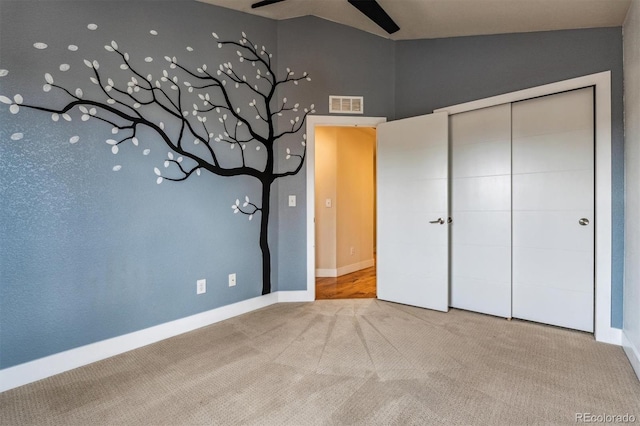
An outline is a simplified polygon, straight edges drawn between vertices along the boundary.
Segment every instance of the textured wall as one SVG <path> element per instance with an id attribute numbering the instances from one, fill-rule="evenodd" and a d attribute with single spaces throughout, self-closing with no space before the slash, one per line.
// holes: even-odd
<path id="1" fill-rule="evenodd" d="M 640 1 L 634 0 L 628 14 L 624 27 L 624 68 L 625 78 L 624 82 L 625 108 L 625 169 L 626 185 L 625 274 L 624 297 L 624 332 L 629 340 L 635 347 L 636 355 L 640 349 L 640 284 L 640 224 L 638 220 L 640 216 Z"/>
<path id="2" fill-rule="evenodd" d="M 612 71 L 612 223 L 612 326 L 620 328 L 622 324 L 622 297 L 624 242 L 624 180 L 622 78 L 622 41 L 620 28 L 592 29 L 423 40 L 397 42 L 396 50 L 396 116 L 400 118 L 424 114 L 439 108 L 572 78 L 608 70 Z"/>
<path id="3" fill-rule="evenodd" d="M 140 132 L 138 148 L 129 142 L 115 156 L 104 140 L 112 138 L 111 126 L 94 121 L 82 122 L 77 109 L 71 113 L 74 121 L 53 123 L 48 113 L 23 109 L 16 115 L 9 114 L 7 104 L 0 107 L 0 242 L 0 369 L 12 365 L 257 296 L 261 293 L 261 256 L 258 244 L 259 220 L 249 222 L 246 216 L 234 215 L 230 207 L 237 198 L 260 199 L 260 186 L 256 179 L 243 177 L 224 178 L 205 172 L 186 181 L 156 183 L 155 167 L 162 168 L 168 150 L 153 132 Z M 159 77 L 161 70 L 168 69 L 165 54 L 195 66 L 206 63 L 215 70 L 222 61 L 239 62 L 234 49 L 222 55 L 211 34 L 214 30 L 222 37 L 239 39 L 242 30 L 276 51 L 276 22 L 193 2 L 22 2 L 0 2 L 0 68 L 10 71 L 0 79 L 0 95 L 22 94 L 26 103 L 61 105 L 67 98 L 55 90 L 43 93 L 44 73 L 51 72 L 56 82 L 70 88 L 83 87 L 87 98 L 91 90 L 90 71 L 82 59 L 99 60 L 100 70 L 123 86 L 130 75 L 121 70 L 104 47 L 114 39 L 140 68 Z M 208 279 L 208 292 L 196 297 L 195 284 L 198 278 Z M 228 288 L 227 274 L 238 272 L 238 286 Z M 229 151 L 227 160 L 238 161 L 238 151 Z M 33 47 L 37 41 L 49 45 L 42 50 Z M 10 139 L 16 132 L 25 134 L 21 140 Z M 79 135 L 79 143 L 69 144 L 72 135 Z M 71 65 L 67 72 L 58 68 L 64 63 Z M 93 32 L 86 27 L 92 22 L 98 26 Z M 68 45 L 78 45 L 78 51 L 69 50 Z M 122 167 L 118 172 L 111 170 L 116 164 Z M 210 127 L 221 131 L 218 122 Z M 272 224 L 277 227 L 277 211 Z"/>

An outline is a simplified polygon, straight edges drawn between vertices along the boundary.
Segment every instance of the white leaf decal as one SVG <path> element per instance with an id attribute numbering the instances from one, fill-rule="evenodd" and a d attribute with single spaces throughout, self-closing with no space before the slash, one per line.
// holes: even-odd
<path id="1" fill-rule="evenodd" d="M 111 46 L 107 45 L 106 46 L 105 44 L 104 49 L 110 52 L 114 52 L 114 50 Z"/>
<path id="2" fill-rule="evenodd" d="M 198 169 L 197 168 L 196 173 L 199 177 L 201 175 L 201 171 L 202 170 Z"/>
<path id="3" fill-rule="evenodd" d="M 69 45 L 68 48 L 69 51 L 76 51 L 78 50 L 78 46 L 74 45 Z"/>
<path id="4" fill-rule="evenodd" d="M 212 34 L 215 39 L 219 39 L 218 35 L 214 32 L 212 32 Z"/>
<path id="5" fill-rule="evenodd" d="M 145 62 L 149 63 L 153 61 L 153 58 L 151 57 L 146 57 L 145 60 Z"/>
<path id="6" fill-rule="evenodd" d="M 168 160 L 165 160 L 164 163 L 164 167 L 167 168 L 169 167 L 170 163 Z"/>
<path id="7" fill-rule="evenodd" d="M 80 111 L 85 114 L 88 114 L 89 111 L 88 110 L 85 106 L 81 105 L 80 104 L 79 109 Z"/>
<path id="8" fill-rule="evenodd" d="M 113 145 L 111 151 L 113 154 L 117 154 L 119 151 L 119 149 L 117 145 Z"/>
<path id="9" fill-rule="evenodd" d="M 171 161 L 172 160 L 174 159 L 174 155 L 170 152 L 168 152 L 168 157 Z"/>
<path id="10" fill-rule="evenodd" d="M 96 108 L 92 108 L 89 110 L 89 114 L 93 116 L 94 114 L 95 116 L 97 112 Z"/>
<path id="11" fill-rule="evenodd" d="M 154 169 L 154 173 L 158 176 L 161 176 L 161 172 L 156 166 Z"/>
<path id="12" fill-rule="evenodd" d="M 117 143 L 117 141 L 112 139 L 109 139 L 105 141 L 107 144 L 112 145 L 116 145 Z"/>
<path id="13" fill-rule="evenodd" d="M 14 100 L 16 104 L 22 104 L 23 102 L 23 98 L 20 94 L 16 94 L 14 97 Z"/>
<path id="14" fill-rule="evenodd" d="M 24 136 L 23 133 L 13 133 L 10 138 L 15 141 L 21 140 L 23 137 Z"/>
<path id="15" fill-rule="evenodd" d="M 114 134 L 116 134 L 120 131 L 119 130 L 117 127 L 113 127 L 111 131 L 113 135 Z"/>
<path id="16" fill-rule="evenodd" d="M 127 70 L 129 68 L 128 65 L 124 64 L 121 64 L 120 67 L 120 69 L 125 70 Z"/>
<path id="17" fill-rule="evenodd" d="M 79 136 L 74 136 L 69 139 L 69 141 L 72 145 L 73 144 L 77 143 L 79 140 Z"/>
<path id="18" fill-rule="evenodd" d="M 13 103 L 11 99 L 5 96 L 0 95 L 0 102 L 4 103 L 9 105 Z"/>
<path id="19" fill-rule="evenodd" d="M 49 84 L 53 84 L 54 82 L 52 75 L 48 73 L 45 73 L 44 78 L 45 76 L 45 81 Z"/>
<path id="20" fill-rule="evenodd" d="M 186 48 L 187 51 L 192 52 L 194 49 L 192 47 L 188 46 Z"/>
<path id="21" fill-rule="evenodd" d="M 158 177 L 156 181 L 157 184 L 161 184 L 163 182 L 163 178 L 162 177 Z"/>
<path id="22" fill-rule="evenodd" d="M 75 93 L 78 98 L 82 98 L 83 94 L 83 91 L 79 88 L 77 88 L 75 92 Z"/>
<path id="23" fill-rule="evenodd" d="M 150 30 L 150 34 L 155 36 L 159 34 L 158 33 L 156 30 Z"/>
<path id="24" fill-rule="evenodd" d="M 13 114 L 17 114 L 19 111 L 19 106 L 15 104 L 14 104 L 10 106 L 10 112 Z"/>
<path id="25" fill-rule="evenodd" d="M 253 217 L 253 215 L 249 215 L 248 220 L 250 220 L 251 221 Z"/>
<path id="26" fill-rule="evenodd" d="M 9 74 L 9 71 L 5 69 L 0 69 L 0 77 L 3 77 Z"/>
<path id="27" fill-rule="evenodd" d="M 66 113 L 62 115 L 63 119 L 69 122 L 72 121 L 71 116 L 68 114 Z"/>
<path id="28" fill-rule="evenodd" d="M 236 199 L 235 204 L 236 206 L 240 204 L 240 203 L 239 199 Z"/>
<path id="29" fill-rule="evenodd" d="M 81 116 L 81 120 L 84 121 L 88 121 L 90 118 L 91 117 L 87 114 L 85 114 Z"/>
<path id="30" fill-rule="evenodd" d="M 35 42 L 33 46 L 37 49 L 42 50 L 47 48 L 49 46 L 45 43 L 39 42 Z"/>
<path id="31" fill-rule="evenodd" d="M 90 68 L 92 68 L 92 63 L 88 60 L 85 59 L 83 60 L 85 65 Z"/>
<path id="32" fill-rule="evenodd" d="M 132 140 L 132 142 L 134 146 L 138 146 L 139 144 L 139 140 L 135 137 L 133 137 Z"/>
<path id="33" fill-rule="evenodd" d="M 117 50 L 118 49 L 118 45 L 117 45 L 116 41 L 111 41 L 111 46 L 115 49 Z"/>
<path id="34" fill-rule="evenodd" d="M 122 166 L 120 165 L 116 165 L 111 169 L 115 172 L 120 171 L 122 168 Z"/>
<path id="35" fill-rule="evenodd" d="M 53 113 L 51 117 L 54 122 L 57 122 L 59 119 L 59 115 L 57 113 Z"/>
<path id="36" fill-rule="evenodd" d="M 150 151 L 150 149 L 147 149 L 143 150 L 143 155 L 149 155 Z"/>
<path id="37" fill-rule="evenodd" d="M 96 24 L 92 23 L 88 24 L 87 27 L 88 29 L 93 31 L 97 30 L 98 26 Z"/>

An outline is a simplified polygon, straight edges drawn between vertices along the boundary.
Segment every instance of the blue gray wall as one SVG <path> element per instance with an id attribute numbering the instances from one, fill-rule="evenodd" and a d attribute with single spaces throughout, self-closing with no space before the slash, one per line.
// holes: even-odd
<path id="1" fill-rule="evenodd" d="M 0 109 L 0 369 L 72 348 L 257 296 L 261 287 L 258 223 L 232 214 L 230 204 L 246 195 L 256 199 L 260 187 L 255 180 L 204 175 L 181 183 L 156 185 L 153 170 L 167 156 L 151 135 L 141 139 L 141 147 L 124 147 L 116 157 L 105 143 L 105 127 L 88 122 L 52 123 L 46 114 L 23 110 L 17 115 L 8 114 L 6 104 Z M 123 1 L 117 2 L 73 1 L 37 2 L 0 0 L 0 69 L 9 69 L 9 75 L 0 78 L 0 95 L 22 94 L 26 100 L 56 100 L 56 95 L 41 92 L 44 71 L 80 87 L 89 77 L 81 59 L 99 59 L 106 54 L 103 46 L 114 39 L 134 57 L 176 55 L 187 58 L 186 45 L 193 46 L 197 59 L 212 66 L 236 58 L 221 57 L 211 37 L 212 30 L 225 37 L 238 37 L 241 30 L 274 51 L 278 68 L 309 72 L 313 82 L 282 94 L 304 105 L 315 102 L 318 115 L 328 113 L 328 95 L 364 95 L 366 116 L 401 117 L 429 113 L 435 108 L 608 69 L 614 72 L 614 221 L 617 230 L 614 239 L 614 325 L 619 325 L 622 245 L 620 231 L 622 215 L 621 54 L 620 29 L 590 30 L 405 42 L 394 42 L 311 17 L 276 22 L 190 1 Z M 299 175 L 281 180 L 272 199 L 271 243 L 274 256 L 274 291 L 306 289 L 305 169 Z M 209 290 L 202 296 L 195 296 L 195 280 L 207 277 Z M 227 288 L 227 273 L 238 272 L 238 287 Z M 298 195 L 298 208 L 285 206 L 288 194 Z M 9 137 L 18 131 L 26 134 L 22 140 L 12 141 Z M 57 70 L 60 63 L 70 63 L 71 69 L 64 73 Z M 50 45 L 43 51 L 32 48 L 36 41 Z M 80 135 L 80 143 L 69 145 L 69 136 Z M 65 47 L 76 43 L 81 49 L 71 53 Z M 97 31 L 87 31 L 88 23 L 98 23 Z M 119 172 L 111 171 L 115 163 L 123 166 Z M 152 150 L 147 157 L 140 153 L 145 147 Z M 159 36 L 149 36 L 150 29 L 158 30 Z M 286 142 L 298 145 L 298 137 Z"/>

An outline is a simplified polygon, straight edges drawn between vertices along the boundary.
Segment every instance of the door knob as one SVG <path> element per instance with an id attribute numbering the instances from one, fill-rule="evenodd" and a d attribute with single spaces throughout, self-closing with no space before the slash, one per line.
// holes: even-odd
<path id="1" fill-rule="evenodd" d="M 428 223 L 435 224 L 443 224 L 446 222 L 441 218 L 436 219 L 438 220 L 431 221 Z"/>
<path id="2" fill-rule="evenodd" d="M 579 223 L 581 226 L 585 226 L 589 225 L 589 220 L 586 218 L 581 218 L 580 220 L 579 218 Z"/>

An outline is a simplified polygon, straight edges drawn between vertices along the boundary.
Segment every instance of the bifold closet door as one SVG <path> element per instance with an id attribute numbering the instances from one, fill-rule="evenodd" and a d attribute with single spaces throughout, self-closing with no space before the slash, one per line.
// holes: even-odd
<path id="1" fill-rule="evenodd" d="M 591 332 L 593 331 L 594 306 L 594 123 L 593 88 L 587 88 L 519 102 L 512 104 L 512 191 L 513 215 L 512 219 L 513 317 Z"/>
<path id="2" fill-rule="evenodd" d="M 511 103 L 458 114 L 450 116 L 451 166 L 451 209 L 453 221 L 451 225 L 451 306 L 458 308 L 504 317 L 511 317 Z"/>

